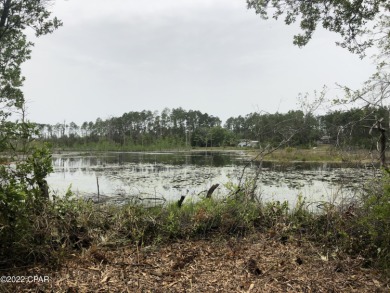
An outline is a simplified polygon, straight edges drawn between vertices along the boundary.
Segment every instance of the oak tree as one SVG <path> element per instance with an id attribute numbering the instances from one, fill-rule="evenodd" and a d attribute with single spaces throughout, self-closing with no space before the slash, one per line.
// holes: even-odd
<path id="1" fill-rule="evenodd" d="M 62 23 L 56 18 L 51 18 L 48 8 L 49 0 L 0 0 L 0 145 L 1 159 L 4 160 L 6 153 L 6 160 L 13 164 L 0 164 L 0 252 L 7 251 L 8 247 L 13 247 L 23 235 L 24 230 L 19 227 L 26 227 L 31 224 L 28 215 L 35 210 L 40 210 L 40 203 L 44 203 L 49 197 L 46 176 L 52 171 L 51 156 L 47 148 L 34 148 L 30 143 L 35 132 L 35 126 L 27 121 L 25 114 L 25 101 L 22 89 L 24 78 L 21 72 L 21 65 L 31 57 L 32 42 L 28 40 L 28 30 L 33 31 L 37 37 L 50 33 L 59 27 Z"/>
<path id="2" fill-rule="evenodd" d="M 302 46 L 306 45 L 310 40 L 318 25 L 320 25 L 325 29 L 337 33 L 342 37 L 342 41 L 337 44 L 363 57 L 366 49 L 374 45 L 389 50 L 390 46 L 390 32 L 389 28 L 390 16 L 390 2 L 386 0 L 302 0 L 298 1 L 294 0 L 247 0 L 248 8 L 253 9 L 263 18 L 267 19 L 270 13 L 275 20 L 283 16 L 286 24 L 289 25 L 299 21 L 302 33 L 295 35 L 293 41 L 295 45 Z"/>

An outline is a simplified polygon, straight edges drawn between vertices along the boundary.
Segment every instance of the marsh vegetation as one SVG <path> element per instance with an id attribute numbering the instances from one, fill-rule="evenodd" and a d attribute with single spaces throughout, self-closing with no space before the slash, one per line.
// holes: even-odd
<path id="1" fill-rule="evenodd" d="M 390 76 L 388 72 L 390 9 L 388 1 L 247 1 L 248 7 L 266 18 L 270 9 L 276 18 L 284 15 L 287 25 L 300 19 L 303 32 L 293 38 L 297 46 L 307 45 L 318 24 L 342 37 L 340 45 L 363 57 L 366 49 L 374 45 L 380 52 L 376 59 L 377 70 L 358 91 L 341 85 L 345 97 L 325 99 L 325 89 L 309 103 L 308 95 L 300 97 L 301 109 L 280 113 L 256 112 L 229 118 L 224 122 L 215 115 L 181 108 L 135 111 L 128 109 L 121 116 L 76 123 L 39 124 L 28 121 L 23 85 L 22 66 L 31 56 L 32 46 L 26 28 L 40 36 L 51 33 L 63 24 L 50 14 L 47 1 L 4 0 L 0 2 L 0 267 L 5 276 L 51 274 L 50 283 L 6 283 L 1 278 L 0 292 L 82 291 L 178 291 L 200 289 L 205 283 L 210 291 L 250 291 L 256 286 L 272 291 L 348 291 L 385 292 L 389 291 L 390 259 L 390 173 L 386 159 L 389 118 Z M 314 113 L 320 104 L 331 101 L 332 108 L 326 113 Z M 210 152 L 210 148 L 234 148 L 232 152 Z M 239 145 L 255 147 L 238 152 Z M 67 153 L 63 151 L 80 151 L 89 153 Z M 193 147 L 204 152 L 189 152 Z"/>

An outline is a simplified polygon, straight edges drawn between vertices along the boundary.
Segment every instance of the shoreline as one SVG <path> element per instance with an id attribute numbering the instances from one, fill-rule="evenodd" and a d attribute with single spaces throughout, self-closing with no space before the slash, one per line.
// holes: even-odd
<path id="1" fill-rule="evenodd" d="M 368 150 L 361 149 L 350 152 L 344 152 L 328 148 L 312 149 L 287 148 L 277 150 L 270 154 L 264 156 L 262 161 L 266 163 L 289 163 L 293 164 L 300 163 L 319 163 L 342 164 L 369 164 L 378 165 L 378 159 Z M 183 153 L 240 153 L 249 158 L 259 161 L 261 160 L 255 158 L 258 154 L 255 150 L 246 148 L 245 149 L 237 148 L 224 148 L 202 148 L 180 149 L 148 150 L 107 150 L 91 149 L 87 150 L 79 149 L 53 149 L 52 154 L 55 155 L 78 154 L 83 155 L 89 155 L 99 153 L 141 153 L 160 154 Z"/>

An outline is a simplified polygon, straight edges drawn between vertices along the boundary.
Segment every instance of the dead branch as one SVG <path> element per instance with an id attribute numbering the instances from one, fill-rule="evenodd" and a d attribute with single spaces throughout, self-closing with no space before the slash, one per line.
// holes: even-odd
<path id="1" fill-rule="evenodd" d="M 180 209 L 184 201 L 186 196 L 181 196 L 181 197 L 177 203 L 177 204 Z"/>
<path id="2" fill-rule="evenodd" d="M 207 193 L 206 198 L 211 198 L 212 195 L 216 188 L 218 188 L 219 184 L 215 184 L 211 186 Z"/>

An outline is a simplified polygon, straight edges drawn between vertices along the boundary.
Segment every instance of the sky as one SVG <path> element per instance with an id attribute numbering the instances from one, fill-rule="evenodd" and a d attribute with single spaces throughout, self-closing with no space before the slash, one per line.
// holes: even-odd
<path id="1" fill-rule="evenodd" d="M 328 88 L 327 96 L 331 98 L 342 95 L 336 83 L 358 88 L 376 69 L 370 58 L 362 59 L 335 45 L 338 35 L 320 29 L 316 31 L 310 43 L 301 49 L 292 44 L 293 35 L 299 32 L 298 25 L 286 26 L 282 20 L 263 20 L 252 10 L 248 10 L 245 0 L 152 0 L 145 1 L 127 0 L 56 0 L 50 8 L 54 15 L 63 21 L 64 25 L 52 34 L 30 39 L 35 43 L 31 59 L 23 65 L 23 73 L 26 78 L 24 89 L 29 120 L 40 123 L 74 122 L 80 125 L 85 121 L 121 116 L 125 112 L 148 110 L 161 112 L 165 108 L 183 108 L 187 110 L 199 110 L 218 117 L 225 121 L 230 117 L 263 111 L 272 113 L 298 109 L 297 96 L 301 93 L 320 91 L 325 84 Z"/>

